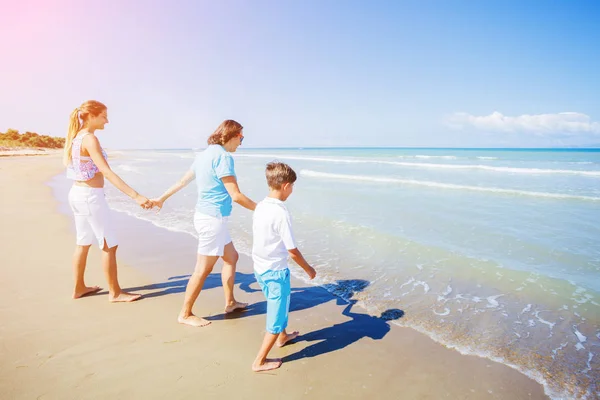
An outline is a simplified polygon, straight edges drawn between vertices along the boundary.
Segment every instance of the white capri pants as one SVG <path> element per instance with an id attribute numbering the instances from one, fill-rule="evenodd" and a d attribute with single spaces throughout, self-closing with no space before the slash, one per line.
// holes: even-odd
<path id="1" fill-rule="evenodd" d="M 228 221 L 228 217 L 215 217 L 196 212 L 194 216 L 194 225 L 198 235 L 198 255 L 215 256 L 223 256 L 224 252 L 224 247 L 228 244 L 232 242 L 227 225 Z"/>
<path id="2" fill-rule="evenodd" d="M 111 212 L 106 201 L 103 188 L 95 188 L 73 185 L 68 196 L 70 206 L 74 214 L 77 240 L 77 245 L 87 246 L 93 244 L 95 240 L 102 250 L 104 247 L 104 240 L 109 248 L 119 245 L 111 217 Z"/>

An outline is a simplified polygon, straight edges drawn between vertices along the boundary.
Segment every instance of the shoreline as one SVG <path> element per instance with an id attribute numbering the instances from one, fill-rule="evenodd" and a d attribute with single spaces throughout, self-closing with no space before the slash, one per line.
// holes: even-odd
<path id="1" fill-rule="evenodd" d="M 16 227 L 16 232 L 2 229 L 2 242 L 14 251 L 1 255 L 4 266 L 21 265 L 6 272 L 3 284 L 12 289 L 1 293 L 5 305 L 15 296 L 21 300 L 15 310 L 2 307 L 2 336 L 5 341 L 0 359 L 1 375 L 12 382 L 0 381 L 0 393 L 11 394 L 10 398 L 30 398 L 46 394 L 50 398 L 84 398 L 141 396 L 186 398 L 198 392 L 198 382 L 208 396 L 241 396 L 277 398 L 278 391 L 293 399 L 306 396 L 365 398 L 376 394 L 378 398 L 476 398 L 487 397 L 505 399 L 546 398 L 541 385 L 510 367 L 476 356 L 466 356 L 443 346 L 415 330 L 382 323 L 356 307 L 351 308 L 352 318 L 342 313 L 349 305 L 320 287 L 310 286 L 294 278 L 289 330 L 297 329 L 316 340 L 302 341 L 271 352 L 272 357 L 284 356 L 284 365 L 278 370 L 260 374 L 252 373 L 249 369 L 264 333 L 264 299 L 253 279 L 251 261 L 241 254 L 236 279 L 236 297 L 252 303 L 249 311 L 229 317 L 222 314 L 223 298 L 217 264 L 195 306 L 195 312 L 214 321 L 209 327 L 196 329 L 177 324 L 175 320 L 182 301 L 186 278 L 194 266 L 196 240 L 188 234 L 169 231 L 122 213 L 115 213 L 120 235 L 119 276 L 125 290 L 136 289 L 147 296 L 132 304 L 108 304 L 105 293 L 74 301 L 70 299 L 71 282 L 70 257 L 73 247 L 73 229 L 70 218 L 56 211 L 61 205 L 52 195 L 52 189 L 42 184 L 60 172 L 60 160 L 56 157 L 7 158 L 0 161 L 0 183 L 14 188 L 2 202 L 4 227 Z M 99 249 L 90 250 L 86 283 L 105 285 L 99 266 Z M 32 243 L 40 243 L 41 251 L 27 252 Z M 41 316 L 25 312 L 30 309 L 42 312 Z M 24 209 L 32 213 L 15 212 Z"/>

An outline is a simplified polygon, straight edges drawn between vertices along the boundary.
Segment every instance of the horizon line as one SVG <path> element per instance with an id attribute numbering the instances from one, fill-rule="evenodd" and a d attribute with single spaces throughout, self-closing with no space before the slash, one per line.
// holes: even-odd
<path id="1" fill-rule="evenodd" d="M 248 147 L 240 149 L 241 151 L 248 150 L 277 150 L 281 149 L 290 150 L 303 150 L 326 149 L 381 149 L 428 150 L 600 150 L 600 145 L 595 146 L 566 146 L 544 147 L 443 147 L 421 146 L 333 146 L 294 146 L 278 147 Z M 189 147 L 157 148 L 149 148 L 113 148 L 110 150 L 197 150 L 204 149 L 207 147 Z"/>

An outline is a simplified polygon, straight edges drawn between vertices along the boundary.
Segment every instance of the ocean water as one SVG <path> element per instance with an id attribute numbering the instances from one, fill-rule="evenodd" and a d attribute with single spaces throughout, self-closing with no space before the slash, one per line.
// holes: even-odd
<path id="1" fill-rule="evenodd" d="M 278 160 L 289 163 L 299 175 L 288 204 L 300 248 L 319 273 L 314 284 L 325 285 L 341 279 L 364 279 L 371 283 L 353 297 L 370 312 L 377 313 L 396 307 L 406 314 L 396 324 L 411 327 L 464 354 L 474 354 L 512 366 L 540 382 L 552 398 L 600 399 L 600 150 L 488 149 L 243 149 L 234 154 L 240 190 L 258 202 L 268 193 L 263 170 L 267 161 Z M 122 177 L 144 195 L 156 197 L 187 171 L 194 157 L 193 150 L 113 151 L 110 163 Z M 109 184 L 106 193 L 111 207 L 167 229 L 195 234 L 192 222 L 196 193 L 194 183 L 168 201 L 160 213 L 144 211 Z M 251 212 L 235 206 L 229 227 L 238 251 L 248 254 L 251 247 Z M 304 278 L 297 266 L 294 275 Z"/>

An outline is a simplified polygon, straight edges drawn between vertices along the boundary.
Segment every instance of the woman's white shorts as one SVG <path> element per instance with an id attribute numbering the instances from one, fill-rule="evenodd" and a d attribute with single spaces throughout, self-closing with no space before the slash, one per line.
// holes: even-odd
<path id="1" fill-rule="evenodd" d="M 106 201 L 103 188 L 95 188 L 73 185 L 68 196 L 70 206 L 74 214 L 77 239 L 77 245 L 91 245 L 95 240 L 101 249 L 104 248 L 105 239 L 109 249 L 119 244 L 111 217 L 111 212 Z"/>
<path id="2" fill-rule="evenodd" d="M 194 216 L 194 225 L 198 235 L 198 254 L 209 256 L 223 256 L 224 252 L 224 247 L 232 241 L 227 227 L 228 217 L 215 217 L 196 212 Z"/>

